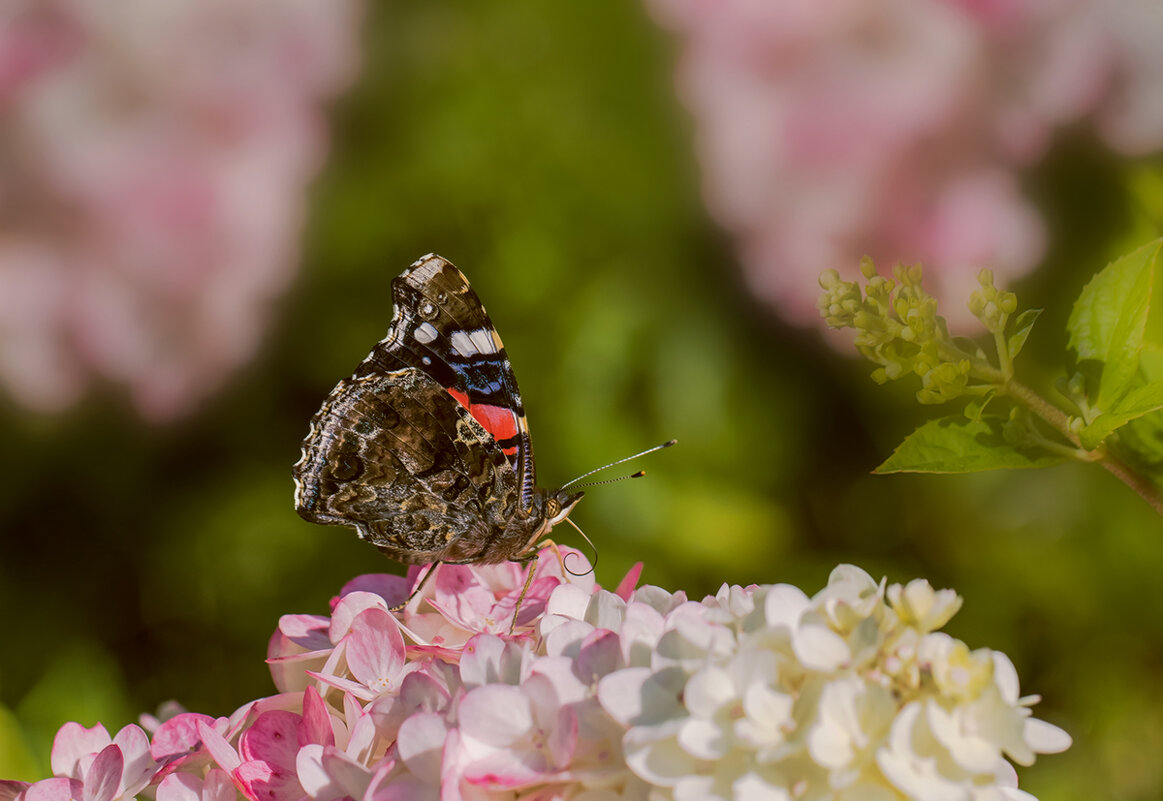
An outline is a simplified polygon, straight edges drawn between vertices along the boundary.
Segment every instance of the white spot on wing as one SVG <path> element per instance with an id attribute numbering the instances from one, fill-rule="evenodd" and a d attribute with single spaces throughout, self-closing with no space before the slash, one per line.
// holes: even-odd
<path id="1" fill-rule="evenodd" d="M 493 354 L 497 352 L 493 337 L 492 332 L 484 328 L 480 328 L 471 332 L 470 337 L 478 352 L 484 354 Z"/>
<path id="2" fill-rule="evenodd" d="M 427 344 L 436 339 L 438 335 L 438 331 L 431 323 L 425 322 L 414 330 L 413 334 L 416 340 L 422 344 Z"/>
<path id="3" fill-rule="evenodd" d="M 475 355 L 478 351 L 473 341 L 467 333 L 462 330 L 457 330 L 451 334 L 451 342 L 454 349 L 463 357 L 469 357 Z"/>

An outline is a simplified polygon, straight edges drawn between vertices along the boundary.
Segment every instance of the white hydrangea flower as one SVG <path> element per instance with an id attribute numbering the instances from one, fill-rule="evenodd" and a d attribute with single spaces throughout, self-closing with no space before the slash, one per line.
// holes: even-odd
<path id="1" fill-rule="evenodd" d="M 1005 657 L 988 649 L 974 650 L 946 634 L 934 632 L 958 611 L 962 599 L 950 590 L 935 590 L 923 580 L 888 587 L 854 566 L 842 566 L 833 571 L 827 586 L 813 597 L 787 585 L 724 588 L 701 603 L 654 604 L 631 625 L 631 611 L 643 606 L 632 594 L 619 621 L 641 645 L 656 644 L 649 660 L 626 658 L 627 667 L 602 678 L 598 694 L 602 707 L 628 728 L 623 743 L 627 765 L 638 776 L 675 799 L 834 799 L 845 801 L 913 798 L 928 801 L 1015 801 L 1022 797 L 1011 762 L 1027 766 L 1038 753 L 1053 753 L 1069 746 L 1069 737 L 1057 727 L 1030 717 L 1029 699 L 1019 698 L 1016 672 Z M 577 605 L 574 614 L 591 620 L 594 613 Z"/>

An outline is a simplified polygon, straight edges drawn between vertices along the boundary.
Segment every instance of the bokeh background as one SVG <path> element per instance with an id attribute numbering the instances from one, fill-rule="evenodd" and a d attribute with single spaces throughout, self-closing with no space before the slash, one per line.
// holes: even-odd
<path id="1" fill-rule="evenodd" d="M 68 719 L 115 729 L 169 699 L 217 716 L 273 690 L 262 658 L 279 614 L 319 611 L 352 575 L 400 569 L 343 529 L 310 526 L 293 513 L 290 472 L 312 412 L 388 327 L 391 279 L 421 254 L 435 250 L 463 268 L 488 307 L 515 361 L 546 485 L 674 436 L 681 445 L 644 463 L 647 479 L 593 489 L 573 516 L 599 547 L 598 580 L 612 586 L 635 561 L 645 561 L 644 581 L 700 597 L 725 583 L 792 582 L 813 593 L 840 561 L 901 582 L 921 575 L 966 597 L 951 634 L 1010 654 L 1041 716 L 1073 734 L 1074 748 L 1022 771 L 1022 787 L 1042 799 L 1163 799 L 1163 521 L 1102 470 L 1077 467 L 953 477 L 868 475 L 906 433 L 938 410 L 916 406 L 909 386 L 876 387 L 838 339 L 820 332 L 811 305 L 820 269 L 852 270 L 860 254 L 924 261 L 951 319 L 963 319 L 965 276 L 990 265 L 1029 306 L 1047 308 L 1024 355 L 1027 382 L 1045 388 L 1059 369 L 1070 300 L 1108 258 L 1159 234 L 1163 216 L 1162 16 L 1153 1 L 1094 2 L 660 3 L 316 3 L 308 0 L 108 5 L 26 0 L 0 20 L 0 619 L 0 776 L 47 777 L 51 734 Z"/>

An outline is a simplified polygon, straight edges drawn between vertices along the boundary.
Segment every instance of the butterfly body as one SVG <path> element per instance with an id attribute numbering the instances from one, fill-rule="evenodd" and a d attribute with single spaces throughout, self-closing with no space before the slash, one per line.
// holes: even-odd
<path id="1" fill-rule="evenodd" d="M 407 564 L 448 563 L 495 563 L 526 558 L 544 535 L 567 516 L 583 493 L 537 488 L 531 440 L 515 377 L 503 346 L 481 302 L 458 269 L 432 253 L 416 262 L 392 283 L 395 311 L 390 331 L 349 378 L 338 383 L 315 415 L 294 472 L 296 510 L 308 521 L 332 525 L 346 525 L 393 558 Z"/>

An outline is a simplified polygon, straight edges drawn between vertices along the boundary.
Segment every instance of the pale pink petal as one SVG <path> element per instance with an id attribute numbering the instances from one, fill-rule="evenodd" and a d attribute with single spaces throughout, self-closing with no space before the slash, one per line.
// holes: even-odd
<path id="1" fill-rule="evenodd" d="M 231 778 L 223 770 L 211 769 L 206 776 L 202 793 L 202 801 L 236 801 L 236 789 Z"/>
<path id="2" fill-rule="evenodd" d="M 243 763 L 234 773 L 244 793 L 255 801 L 299 801 L 307 796 L 298 781 L 293 762 L 291 767 L 279 767 L 266 762 L 256 761 L 249 761 Z"/>
<path id="3" fill-rule="evenodd" d="M 309 671 L 307 675 L 324 685 L 334 688 L 351 695 L 363 701 L 370 701 L 378 697 L 376 692 L 364 685 L 354 681 L 337 677 L 329 674 Z"/>
<path id="4" fill-rule="evenodd" d="M 268 656 L 267 663 L 270 668 L 273 683 L 282 693 L 301 692 L 310 684 L 309 672 L 322 670 L 336 649 L 330 648 L 322 650 L 287 654 L 288 648 L 298 649 L 277 631 L 272 636 L 268 649 L 268 654 L 285 654 L 281 656 Z"/>
<path id="5" fill-rule="evenodd" d="M 312 743 L 301 748 L 296 757 L 296 774 L 299 782 L 305 793 L 316 801 L 330 801 L 346 794 L 324 767 L 323 762 L 324 745 Z"/>
<path id="6" fill-rule="evenodd" d="M 395 740 L 400 727 L 404 720 L 415 712 L 442 712 L 448 704 L 450 696 L 446 689 L 435 679 L 425 673 L 413 672 L 403 679 L 398 696 L 384 696 L 377 699 L 368 707 L 368 714 L 374 722 L 375 729 L 387 740 Z"/>
<path id="7" fill-rule="evenodd" d="M 458 711 L 461 734 L 466 744 L 470 741 L 486 744 L 493 748 L 508 748 L 528 734 L 533 724 L 532 713 L 528 698 L 520 688 L 504 685 L 487 685 L 472 690 L 461 700 Z"/>
<path id="8" fill-rule="evenodd" d="M 300 614 L 280 616 L 278 629 L 289 641 L 308 651 L 328 649 L 333 645 L 329 637 L 330 618 L 323 616 Z"/>
<path id="9" fill-rule="evenodd" d="M 397 688 L 405 658 L 404 642 L 397 622 L 391 614 L 378 608 L 369 608 L 359 614 L 353 621 L 349 632 L 345 639 L 347 660 L 352 675 L 377 695 Z"/>
<path id="10" fill-rule="evenodd" d="M 589 603 L 591 594 L 578 587 L 571 584 L 564 584 L 557 587 L 549 597 L 545 611 L 546 615 L 559 615 L 578 620 L 583 620 Z"/>
<path id="11" fill-rule="evenodd" d="M 125 761 L 118 745 L 110 744 L 98 754 L 87 771 L 84 779 L 85 783 L 83 801 L 109 801 L 118 795 Z"/>
<path id="12" fill-rule="evenodd" d="M 106 729 L 99 723 L 91 728 L 86 728 L 75 722 L 68 722 L 60 728 L 54 738 L 51 756 L 51 765 L 53 773 L 58 777 L 81 778 L 81 768 L 79 764 L 82 758 L 98 753 L 113 742 Z"/>
<path id="13" fill-rule="evenodd" d="M 335 740 L 330 713 L 318 692 L 314 687 L 308 687 L 304 694 L 302 722 L 299 737 L 301 743 L 315 743 L 323 745 L 335 745 Z"/>
<path id="14" fill-rule="evenodd" d="M 203 779 L 190 773 L 178 772 L 169 775 L 158 785 L 156 796 L 157 801 L 202 801 Z"/>
<path id="15" fill-rule="evenodd" d="M 331 746 L 324 747 L 323 758 L 323 766 L 341 792 L 343 797 L 354 798 L 363 798 L 371 783 L 372 773 L 367 767 Z"/>
<path id="16" fill-rule="evenodd" d="M 441 765 L 442 753 L 449 729 L 442 714 L 430 712 L 419 712 L 406 719 L 400 727 L 397 742 L 399 756 L 409 770 L 422 781 L 432 784 L 438 784 L 441 776 Z"/>
<path id="17" fill-rule="evenodd" d="M 375 719 L 369 714 L 365 713 L 357 718 L 355 725 L 351 729 L 348 740 L 343 749 L 344 753 L 362 763 L 366 764 L 371 751 L 378 735 Z"/>
<path id="18" fill-rule="evenodd" d="M 151 748 L 149 738 L 139 726 L 131 724 L 120 730 L 114 739 L 114 743 L 120 748 L 124 761 L 119 795 L 136 796 L 151 780 L 158 767 L 151 755 Z"/>
<path id="19" fill-rule="evenodd" d="M 566 706 L 557 710 L 556 718 L 545 742 L 545 747 L 553 767 L 559 770 L 567 768 L 573 760 L 578 745 L 579 727 L 577 715 L 572 707 Z"/>
<path id="20" fill-rule="evenodd" d="M 182 713 L 162 723 L 153 736 L 149 751 L 155 760 L 159 760 L 192 752 L 201 744 L 198 728 L 199 721 L 208 726 L 213 726 L 214 719 L 206 715 L 195 713 Z"/>
<path id="21" fill-rule="evenodd" d="M 232 774 L 241 765 L 241 760 L 238 754 L 217 730 L 200 719 L 196 724 L 199 736 L 201 740 L 216 763 L 225 771 Z"/>
<path id="22" fill-rule="evenodd" d="M 563 617 L 558 617 L 559 623 L 547 631 L 544 624 L 547 618 L 542 619 L 543 624 L 541 629 L 544 640 L 544 650 L 550 656 L 568 656 L 576 658 L 581 649 L 583 641 L 595 630 L 592 625 L 584 621 Z"/>
<path id="23" fill-rule="evenodd" d="M 460 677 L 466 688 L 496 683 L 515 685 L 519 683 L 525 670 L 529 655 L 527 650 L 519 644 L 507 641 L 490 634 L 478 634 L 469 640 L 464 647 L 460 663 Z"/>
<path id="24" fill-rule="evenodd" d="M 605 629 L 597 629 L 587 636 L 581 645 L 574 671 L 583 683 L 592 684 L 604 676 L 609 674 L 622 667 L 620 638 L 615 632 Z"/>
<path id="25" fill-rule="evenodd" d="M 340 598 L 333 611 L 330 622 L 329 637 L 330 642 L 337 643 L 347 634 L 352 623 L 358 615 L 368 609 L 378 609 L 388 612 L 388 605 L 382 597 L 374 593 L 362 591 L 354 591 Z"/>
<path id="26" fill-rule="evenodd" d="M 85 790 L 81 782 L 75 779 L 60 777 L 40 781 L 32 784 L 25 792 L 24 801 L 75 801 L 84 797 Z"/>

